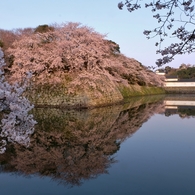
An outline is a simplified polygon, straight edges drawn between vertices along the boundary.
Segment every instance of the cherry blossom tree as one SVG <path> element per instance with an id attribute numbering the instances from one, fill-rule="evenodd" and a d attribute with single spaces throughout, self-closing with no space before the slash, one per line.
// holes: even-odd
<path id="1" fill-rule="evenodd" d="M 157 54 L 161 54 L 162 58 L 156 61 L 157 66 L 161 66 L 172 61 L 175 55 L 195 52 L 195 12 L 194 14 L 195 0 L 181 0 L 183 1 L 175 0 L 155 0 L 153 1 L 149 1 L 145 2 L 145 8 L 150 8 L 153 13 L 153 17 L 158 21 L 159 25 L 153 29 L 148 30 L 144 30 L 144 34 L 148 39 L 153 38 L 157 36 L 159 37 L 159 41 L 154 44 L 158 47 Z M 140 0 L 125 0 L 127 1 L 118 3 L 118 8 L 122 10 L 125 6 L 129 12 L 132 12 L 139 9 L 143 6 L 144 2 Z M 162 49 L 162 43 L 168 36 L 172 38 L 176 38 L 176 42 Z"/>
<path id="2" fill-rule="evenodd" d="M 27 28 L 21 29 L 23 28 L 17 28 L 19 29 L 8 30 L 0 29 L 0 46 L 4 52 L 5 53 L 8 48 L 12 46 L 12 43 L 16 40 L 20 39 L 23 35 L 27 35 L 25 36 L 31 35 L 34 31 L 34 29 L 32 28 Z"/>
<path id="3" fill-rule="evenodd" d="M 49 82 L 44 79 L 51 77 L 52 83 L 58 82 L 59 76 L 62 72 L 66 72 L 86 70 L 96 69 L 101 68 L 104 58 L 109 56 L 111 51 L 111 47 L 116 47 L 116 44 L 109 42 L 104 39 L 105 36 L 100 34 L 96 32 L 91 28 L 84 26 L 82 26 L 78 23 L 65 23 L 67 24 L 55 25 L 54 29 L 43 32 L 36 32 L 30 36 L 25 36 L 19 40 L 15 41 L 12 46 L 8 51 L 9 55 L 14 57 L 14 61 L 10 70 L 12 75 L 12 81 L 20 81 L 29 70 L 32 73 L 37 82 L 42 83 Z"/>
<path id="4" fill-rule="evenodd" d="M 12 31 L 0 29 L 0 35 L 1 47 L 4 51 L 11 46 L 13 42 L 17 39 L 18 39 L 18 33 L 15 33 Z"/>
<path id="5" fill-rule="evenodd" d="M 6 146 L 7 142 L 12 142 L 21 144 L 25 146 L 29 146 L 30 140 L 29 135 L 31 135 L 34 131 L 34 126 L 36 123 L 33 119 L 33 115 L 29 114 L 29 112 L 33 107 L 27 99 L 23 96 L 22 95 L 25 90 L 26 86 L 26 84 L 22 85 L 24 86 L 19 86 L 18 84 L 10 85 L 5 79 L 4 75 L 3 66 L 5 66 L 4 57 L 2 50 L 0 48 L 0 110 L 1 114 L 0 135 L 0 153 L 4 153 L 6 149 Z"/>

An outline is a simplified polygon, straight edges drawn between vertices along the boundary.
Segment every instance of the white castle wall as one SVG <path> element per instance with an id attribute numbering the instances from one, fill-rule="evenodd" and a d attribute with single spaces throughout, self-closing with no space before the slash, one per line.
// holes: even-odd
<path id="1" fill-rule="evenodd" d="M 165 82 L 164 85 L 166 87 L 195 87 L 195 82 Z"/>

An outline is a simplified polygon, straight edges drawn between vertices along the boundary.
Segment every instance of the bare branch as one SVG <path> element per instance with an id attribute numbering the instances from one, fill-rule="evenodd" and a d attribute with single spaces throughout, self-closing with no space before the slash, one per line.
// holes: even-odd
<path id="1" fill-rule="evenodd" d="M 194 36 L 195 20 L 195 12 L 194 14 L 195 1 L 189 0 L 184 1 L 174 0 L 155 0 L 144 4 L 146 8 L 151 8 L 151 11 L 155 13 L 153 16 L 158 22 L 161 26 L 156 27 L 152 30 L 144 30 L 144 34 L 148 39 L 153 38 L 159 36 L 159 41 L 155 43 L 155 46 L 158 46 L 157 54 L 161 54 L 163 56 L 162 59 L 158 59 L 156 63 L 159 67 L 173 60 L 174 56 L 179 54 L 181 55 L 187 53 L 191 53 L 195 51 L 195 40 Z M 126 3 L 120 2 L 119 7 L 122 9 L 125 5 L 129 12 L 137 10 L 132 8 L 137 7 L 141 8 L 141 3 L 143 4 L 142 0 L 132 2 L 133 0 L 130 1 L 126 0 Z M 178 41 L 178 43 L 172 44 L 164 49 L 161 49 L 163 41 L 168 38 L 176 38 Z M 129 6 L 133 9 L 128 10 Z M 176 14 L 179 10 L 180 15 Z M 167 13 L 165 12 L 167 9 Z"/>

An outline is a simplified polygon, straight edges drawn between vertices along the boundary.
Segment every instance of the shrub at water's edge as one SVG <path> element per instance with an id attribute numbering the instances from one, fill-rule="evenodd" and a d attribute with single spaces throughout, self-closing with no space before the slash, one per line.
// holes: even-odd
<path id="1" fill-rule="evenodd" d="M 106 40 L 104 36 L 96 32 L 92 29 L 77 23 L 68 23 L 57 26 L 57 25 L 46 31 L 40 32 L 35 31 L 30 34 L 22 36 L 16 40 L 7 51 L 7 59 L 11 59 L 7 69 L 9 74 L 8 82 L 23 81 L 27 72 L 31 72 L 32 76 L 28 90 L 26 91 L 26 95 L 35 105 L 48 106 L 73 107 L 94 107 L 111 104 L 123 101 L 132 96 L 165 93 L 161 87 L 163 82 L 158 75 L 148 69 L 136 60 L 126 57 L 120 53 L 120 48 L 115 42 Z"/>

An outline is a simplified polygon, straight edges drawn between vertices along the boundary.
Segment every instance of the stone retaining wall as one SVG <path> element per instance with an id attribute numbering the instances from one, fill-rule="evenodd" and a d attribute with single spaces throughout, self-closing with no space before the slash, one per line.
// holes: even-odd
<path id="1" fill-rule="evenodd" d="M 89 90 L 89 86 L 87 90 L 76 90 L 76 86 L 75 89 L 75 93 L 69 94 L 71 93 L 67 93 L 66 88 L 61 87 L 53 89 L 44 89 L 40 90 L 36 89 L 32 89 L 27 92 L 26 97 L 37 107 L 49 107 L 72 108 L 81 108 L 98 107 L 107 105 L 111 105 L 126 101 L 128 97 L 129 98 L 135 96 L 140 96 L 152 94 L 161 94 L 165 93 L 164 89 L 163 88 L 153 87 L 144 87 L 138 86 L 137 89 L 134 85 L 134 90 L 132 87 L 126 88 L 126 89 L 125 93 L 123 88 L 123 90 L 116 87 L 109 88 L 109 86 L 106 87 L 106 84 L 104 84 L 104 88 L 98 89 Z"/>
<path id="2" fill-rule="evenodd" d="M 183 87 L 165 87 L 165 91 L 168 93 L 179 93 L 182 94 L 180 93 L 185 94 L 195 94 L 195 86 L 193 87 L 185 87 L 181 86 Z"/>

